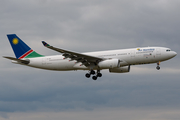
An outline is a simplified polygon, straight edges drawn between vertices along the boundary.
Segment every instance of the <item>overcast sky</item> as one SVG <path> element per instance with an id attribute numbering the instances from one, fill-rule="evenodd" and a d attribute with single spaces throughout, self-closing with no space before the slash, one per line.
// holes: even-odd
<path id="1" fill-rule="evenodd" d="M 55 55 L 60 53 L 44 48 L 41 42 L 44 40 L 54 46 L 80 52 L 117 49 L 148 46 L 157 46 L 168 47 L 177 52 L 179 54 L 174 58 L 161 64 L 161 71 L 155 70 L 156 64 L 135 66 L 131 66 L 131 73 L 117 74 L 110 73 L 106 70 L 102 70 L 103 76 L 96 81 L 84 77 L 86 71 L 78 71 L 62 72 L 42 70 L 14 64 L 10 61 L 1 57 L 0 68 L 0 120 L 60 120 L 90 120 L 94 119 L 101 120 L 117 120 L 121 119 L 136 120 L 180 120 L 180 59 L 179 55 L 180 51 L 180 18 L 179 14 L 180 8 L 180 0 L 12 0 L 0 0 L 0 56 L 10 56 L 15 57 L 6 35 L 15 33 L 34 50 L 39 53 L 45 55 Z"/>

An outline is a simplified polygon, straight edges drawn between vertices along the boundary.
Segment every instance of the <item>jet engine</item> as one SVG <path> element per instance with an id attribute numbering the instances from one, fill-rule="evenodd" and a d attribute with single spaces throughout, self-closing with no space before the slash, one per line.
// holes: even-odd
<path id="1" fill-rule="evenodd" d="M 114 73 L 125 73 L 130 71 L 130 65 L 128 66 L 116 68 L 111 68 L 110 67 L 109 72 Z"/>
<path id="2" fill-rule="evenodd" d="M 99 62 L 98 66 L 102 69 L 116 68 L 120 67 L 120 60 L 118 59 L 108 59 L 110 60 L 106 60 Z"/>

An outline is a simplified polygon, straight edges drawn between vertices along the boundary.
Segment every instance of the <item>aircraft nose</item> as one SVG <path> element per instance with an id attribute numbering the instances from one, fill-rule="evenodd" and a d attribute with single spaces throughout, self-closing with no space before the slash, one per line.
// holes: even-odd
<path id="1" fill-rule="evenodd" d="M 177 55 L 176 51 L 175 53 L 175 57 Z"/>
<path id="2" fill-rule="evenodd" d="M 173 51 L 172 55 L 174 58 L 177 54 L 177 53 Z"/>

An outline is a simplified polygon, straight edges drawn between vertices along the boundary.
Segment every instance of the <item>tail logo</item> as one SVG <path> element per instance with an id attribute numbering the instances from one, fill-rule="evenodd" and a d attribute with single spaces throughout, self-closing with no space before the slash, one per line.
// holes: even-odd
<path id="1" fill-rule="evenodd" d="M 13 44 L 16 45 L 18 44 L 19 40 L 16 38 L 15 37 L 12 41 Z"/>

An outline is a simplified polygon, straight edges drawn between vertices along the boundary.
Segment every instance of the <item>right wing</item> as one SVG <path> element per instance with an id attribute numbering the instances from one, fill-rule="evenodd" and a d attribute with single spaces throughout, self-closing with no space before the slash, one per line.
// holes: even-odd
<path id="1" fill-rule="evenodd" d="M 42 41 L 43 45 L 48 48 L 54 50 L 58 52 L 63 53 L 63 56 L 66 58 L 70 58 L 72 60 L 77 60 L 75 61 L 80 62 L 83 64 L 81 65 L 90 66 L 92 64 L 93 64 L 97 65 L 99 62 L 105 60 L 102 58 L 97 57 L 84 54 L 71 51 L 63 49 L 58 48 L 51 46 L 44 41 Z"/>

